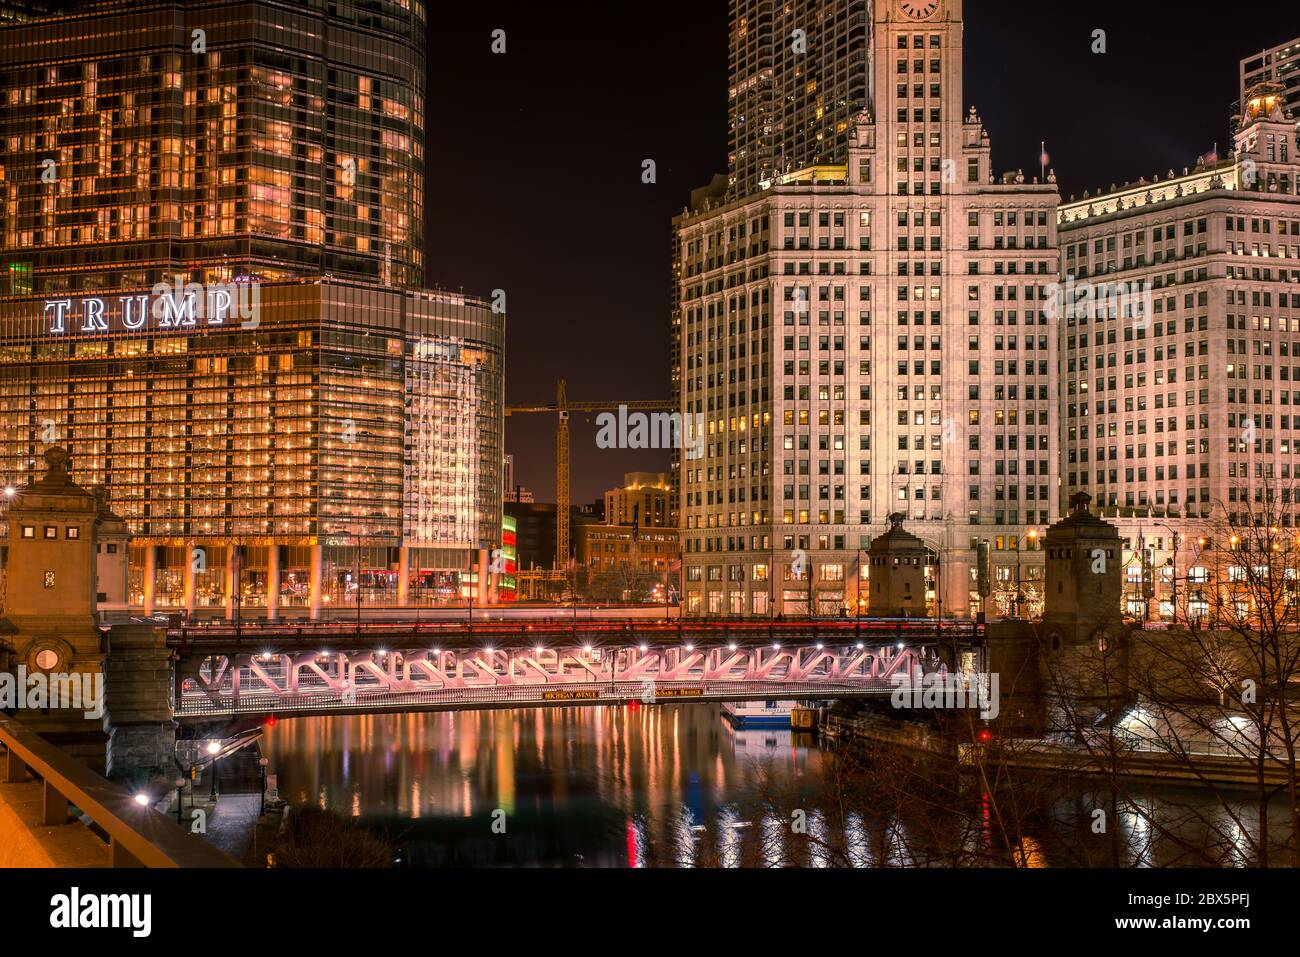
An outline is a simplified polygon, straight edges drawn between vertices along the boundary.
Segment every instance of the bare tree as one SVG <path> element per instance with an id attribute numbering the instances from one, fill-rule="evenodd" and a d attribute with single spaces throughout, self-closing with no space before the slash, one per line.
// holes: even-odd
<path id="1" fill-rule="evenodd" d="M 1297 798 L 1295 689 L 1300 685 L 1300 605 L 1297 588 L 1300 565 L 1300 534 L 1285 517 L 1294 491 L 1269 487 L 1236 495 L 1241 504 L 1254 497 L 1253 508 L 1236 513 L 1218 505 L 1190 552 L 1192 563 L 1181 588 L 1174 568 L 1171 584 L 1171 625 L 1122 625 L 1119 614 L 1096 630 L 1091 642 L 1064 655 L 1043 649 L 1054 734 L 1077 754 L 1077 770 L 1103 782 L 1110 796 L 1108 814 L 1112 826 L 1125 815 L 1137 815 L 1143 833 L 1156 834 L 1179 862 L 1214 864 L 1249 862 L 1265 867 L 1282 862 L 1300 866 L 1300 802 Z M 1195 789 L 1185 796 L 1163 794 L 1158 815 L 1150 813 L 1142 792 L 1160 778 L 1182 781 Z M 1275 805 L 1280 798 L 1287 806 L 1283 821 L 1276 821 Z M 1133 849 L 1114 844 L 1116 857 Z"/>

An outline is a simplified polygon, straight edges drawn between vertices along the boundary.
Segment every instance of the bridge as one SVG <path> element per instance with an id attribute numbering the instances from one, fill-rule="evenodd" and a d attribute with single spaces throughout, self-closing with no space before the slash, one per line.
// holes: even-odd
<path id="1" fill-rule="evenodd" d="M 984 626 L 973 622 L 906 619 L 747 621 L 644 621 L 557 618 L 539 621 L 322 623 L 234 625 L 227 622 L 172 628 L 167 639 L 176 656 L 175 717 L 189 723 L 244 716 L 285 716 L 624 703 L 637 705 L 676 701 L 727 701 L 888 696 L 899 676 L 958 670 L 962 660 L 976 669 L 983 661 Z"/>

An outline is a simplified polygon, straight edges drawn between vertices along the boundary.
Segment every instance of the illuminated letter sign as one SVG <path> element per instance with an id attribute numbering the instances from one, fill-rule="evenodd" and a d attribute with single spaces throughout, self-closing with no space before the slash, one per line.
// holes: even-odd
<path id="1" fill-rule="evenodd" d="M 144 295 L 133 297 L 121 297 L 122 309 L 122 324 L 125 328 L 133 330 L 143 328 L 148 316 L 148 297 Z"/>
<path id="2" fill-rule="evenodd" d="M 44 309 L 48 316 L 53 310 L 49 332 L 57 334 L 65 333 L 65 315 L 72 305 L 71 300 L 46 301 Z"/>
<path id="3" fill-rule="evenodd" d="M 108 327 L 104 314 L 104 300 L 96 298 L 82 299 L 82 319 L 81 332 L 107 331 Z"/>
<path id="4" fill-rule="evenodd" d="M 195 325 L 195 309 L 196 295 L 191 291 L 187 290 L 182 298 L 174 294 L 169 295 L 163 294 L 155 303 L 154 310 L 155 316 L 159 318 L 159 328 L 183 327 L 191 327 Z"/>
<path id="5" fill-rule="evenodd" d="M 194 283 L 174 288 L 162 283 L 149 294 L 118 296 L 111 305 L 100 297 L 47 300 L 43 305 L 49 335 L 62 335 L 72 331 L 84 334 L 105 333 L 114 328 L 136 331 L 152 326 L 161 330 L 191 329 L 201 324 L 209 326 L 225 325 L 230 319 L 240 319 L 243 328 L 256 327 L 260 291 L 255 283 L 201 285 Z"/>

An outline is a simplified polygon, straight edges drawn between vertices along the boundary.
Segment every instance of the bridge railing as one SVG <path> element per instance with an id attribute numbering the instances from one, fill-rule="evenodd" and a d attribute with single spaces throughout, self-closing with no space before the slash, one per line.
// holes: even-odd
<path id="1" fill-rule="evenodd" d="M 130 795 L 16 721 L 0 715 L 0 743 L 5 747 L 0 779 L 5 784 L 26 783 L 28 771 L 38 778 L 43 788 L 41 823 L 45 826 L 83 826 L 78 819 L 69 815 L 70 804 L 108 835 L 113 867 L 239 867 L 237 862 L 202 838 L 189 834 L 154 809 L 137 803 Z"/>
<path id="2" fill-rule="evenodd" d="M 684 639 L 730 641 L 748 644 L 774 640 L 876 642 L 951 640 L 979 641 L 985 634 L 984 626 L 973 621 L 920 619 L 689 619 L 669 621 L 630 619 L 568 619 L 561 615 L 551 618 L 505 621 L 441 621 L 398 620 L 236 623 L 227 621 L 178 625 L 168 629 L 168 642 L 174 646 L 202 645 L 207 642 L 327 641 L 337 645 L 364 644 L 378 640 L 444 642 L 451 638 L 502 644 L 517 640 L 525 644 L 576 636 L 597 645 L 620 641 L 679 642 Z"/>
<path id="3" fill-rule="evenodd" d="M 274 714 L 286 716 L 301 712 L 381 710 L 385 708 L 417 709 L 422 706 L 455 708 L 514 707 L 544 704 L 566 705 L 643 703 L 661 705 L 707 701 L 776 700 L 820 700 L 857 696 L 877 696 L 893 692 L 892 683 L 882 680 L 851 682 L 759 682 L 656 685 L 651 693 L 641 682 L 597 682 L 547 686 L 525 686 L 441 689 L 407 692 L 374 691 L 336 692 L 302 692 L 293 694 L 243 693 L 236 704 L 225 694 L 215 701 L 204 694 L 187 695 L 177 702 L 176 717 L 187 718 L 240 714 Z"/>

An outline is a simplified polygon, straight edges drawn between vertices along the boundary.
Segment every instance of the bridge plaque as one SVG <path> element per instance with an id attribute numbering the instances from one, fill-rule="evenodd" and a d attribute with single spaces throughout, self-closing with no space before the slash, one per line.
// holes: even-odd
<path id="1" fill-rule="evenodd" d="M 542 692 L 542 698 L 546 701 L 589 700 L 595 700 L 599 699 L 599 692 L 595 690 L 554 690 Z"/>

